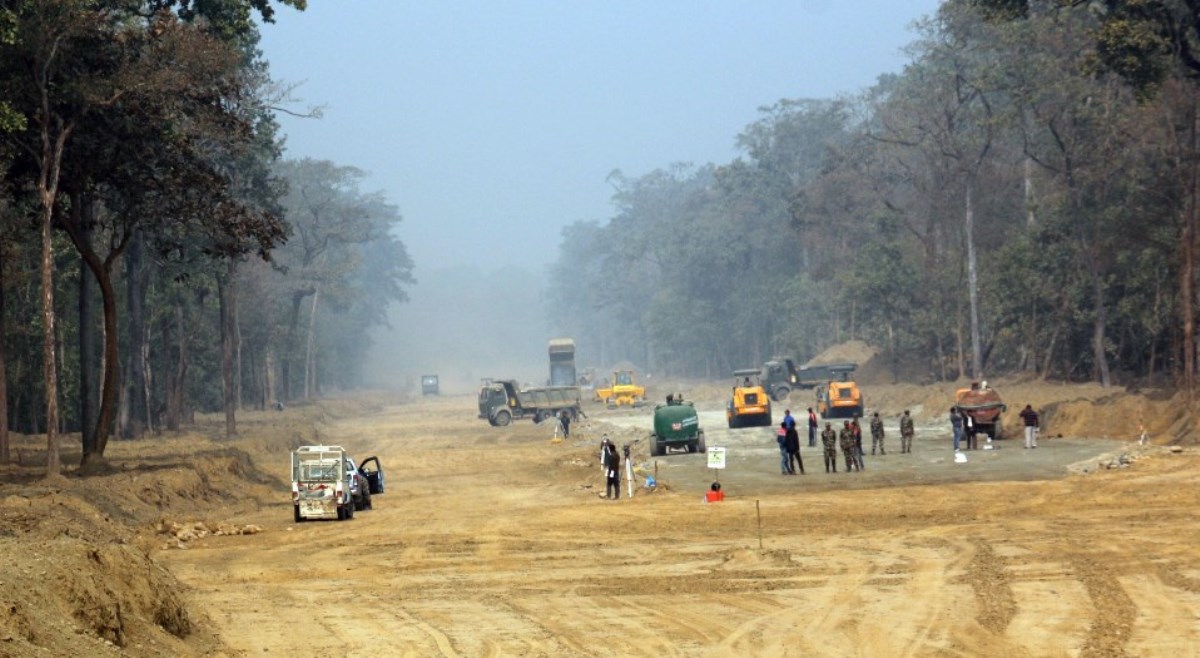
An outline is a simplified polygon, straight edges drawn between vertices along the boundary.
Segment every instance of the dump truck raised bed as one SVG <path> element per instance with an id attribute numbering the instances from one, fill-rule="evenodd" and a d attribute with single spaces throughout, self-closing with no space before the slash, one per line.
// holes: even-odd
<path id="1" fill-rule="evenodd" d="M 666 404 L 657 404 L 654 411 L 653 430 L 648 440 L 651 456 L 662 456 L 673 448 L 684 449 L 688 452 L 706 452 L 706 444 L 703 430 L 700 428 L 698 415 L 691 401 L 686 401 L 670 396 Z"/>
<path id="2" fill-rule="evenodd" d="M 970 417 L 975 434 L 986 434 L 990 439 L 994 440 L 1002 438 L 1001 415 L 1007 408 L 996 390 L 988 386 L 986 381 L 982 382 L 972 382 L 970 388 L 958 389 L 955 394 L 956 404 L 962 413 Z"/>
<path id="3" fill-rule="evenodd" d="M 549 341 L 548 350 L 550 369 L 549 386 L 573 386 L 578 385 L 575 362 L 575 344 L 572 338 L 556 338 Z"/>
<path id="4" fill-rule="evenodd" d="M 520 389 L 518 382 L 514 380 L 494 379 L 481 386 L 478 403 L 479 411 L 478 417 L 486 420 L 493 426 L 507 426 L 513 419 L 530 418 L 536 423 L 566 411 L 573 421 L 580 415 L 580 389 L 576 386 L 556 386 L 524 389 Z"/>

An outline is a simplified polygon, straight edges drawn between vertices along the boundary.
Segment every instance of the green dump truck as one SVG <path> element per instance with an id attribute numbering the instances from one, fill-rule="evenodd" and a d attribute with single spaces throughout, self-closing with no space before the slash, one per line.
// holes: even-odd
<path id="1" fill-rule="evenodd" d="M 668 398 L 667 404 L 657 404 L 654 411 L 654 428 L 649 438 L 650 452 L 652 456 L 663 456 L 672 448 L 683 449 L 690 453 L 706 451 L 704 432 L 700 427 L 698 415 L 692 402 L 672 397 Z"/>
<path id="2" fill-rule="evenodd" d="M 514 419 L 529 418 L 538 423 L 566 411 L 573 421 L 580 416 L 580 389 L 576 386 L 553 386 L 536 388 L 520 389 L 518 382 L 514 380 L 491 379 L 484 382 L 480 390 L 478 403 L 479 411 L 478 417 L 486 420 L 493 426 L 506 426 Z"/>

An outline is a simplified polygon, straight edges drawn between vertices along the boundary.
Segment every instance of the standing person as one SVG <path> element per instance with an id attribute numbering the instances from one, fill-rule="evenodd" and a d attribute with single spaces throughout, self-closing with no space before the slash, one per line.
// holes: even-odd
<path id="1" fill-rule="evenodd" d="M 777 432 L 776 438 L 780 453 L 780 457 L 781 475 L 791 475 L 792 473 L 787 445 L 786 430 L 782 422 Z"/>
<path id="2" fill-rule="evenodd" d="M 790 430 L 794 429 L 796 425 L 794 417 L 791 414 L 790 409 L 785 409 L 785 415 L 783 418 L 783 426 L 785 430 Z"/>
<path id="3" fill-rule="evenodd" d="M 851 422 L 851 428 L 854 434 L 857 453 L 857 461 L 860 472 L 865 466 L 865 456 L 863 448 L 863 443 L 862 430 L 858 416 L 854 416 Z"/>
<path id="4" fill-rule="evenodd" d="M 565 438 L 569 437 L 569 429 L 571 421 L 570 411 L 564 409 L 560 412 L 559 419 L 563 433 L 563 437 Z"/>
<path id="5" fill-rule="evenodd" d="M 974 417 L 968 412 L 960 409 L 960 414 L 962 418 L 965 443 L 968 450 L 973 450 L 977 449 L 977 435 Z"/>
<path id="6" fill-rule="evenodd" d="M 914 424 L 910 414 L 909 410 L 905 410 L 900 420 L 900 428 L 902 448 L 901 453 L 911 453 L 912 447 L 912 442 L 914 434 Z"/>
<path id="7" fill-rule="evenodd" d="M 837 438 L 837 434 L 832 428 L 829 422 L 826 422 L 824 430 L 821 435 L 824 452 L 825 469 L 827 473 L 831 472 L 836 473 L 837 453 L 837 448 L 836 444 Z"/>
<path id="8" fill-rule="evenodd" d="M 800 441 L 798 432 L 795 427 L 794 421 L 785 431 L 785 443 L 789 458 L 789 470 L 794 475 L 798 467 L 799 474 L 804 474 L 804 468 L 800 452 Z"/>
<path id="9" fill-rule="evenodd" d="M 606 493 L 605 497 L 609 499 L 620 499 L 620 456 L 614 444 L 608 441 L 604 445 L 604 464 L 606 483 Z"/>
<path id="10" fill-rule="evenodd" d="M 808 439 L 809 447 L 815 447 L 815 441 L 816 431 L 818 427 L 818 418 L 811 407 L 807 409 L 808 417 Z"/>
<path id="11" fill-rule="evenodd" d="M 963 432 L 963 417 L 957 406 L 949 408 L 950 422 L 952 426 L 953 440 L 953 448 L 956 453 L 960 450 L 960 443 Z"/>
<path id="12" fill-rule="evenodd" d="M 857 461 L 857 444 L 849 421 L 844 421 L 844 425 L 839 434 L 839 444 L 842 450 L 846 465 L 846 473 L 856 468 L 861 471 Z"/>
<path id="13" fill-rule="evenodd" d="M 1024 422 L 1025 448 L 1028 449 L 1037 447 L 1037 437 L 1040 427 L 1038 413 L 1032 409 L 1031 405 L 1027 404 L 1025 408 L 1019 414 Z"/>
<path id="14" fill-rule="evenodd" d="M 884 444 L 884 439 L 885 435 L 883 422 L 880 418 L 878 412 L 875 412 L 870 423 L 870 429 L 872 437 L 872 455 L 876 454 L 877 447 L 880 455 L 885 455 Z"/>

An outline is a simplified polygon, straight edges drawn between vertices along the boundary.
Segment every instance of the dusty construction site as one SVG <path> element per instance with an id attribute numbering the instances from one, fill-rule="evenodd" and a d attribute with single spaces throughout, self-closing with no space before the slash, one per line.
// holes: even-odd
<path id="1" fill-rule="evenodd" d="M 953 386 L 867 386 L 867 408 L 887 418 L 888 446 L 898 448 L 896 417 L 907 407 L 918 419 L 914 454 L 866 455 L 866 472 L 825 474 L 818 449 L 802 448 L 807 474 L 781 477 L 772 428 L 724 429 L 722 385 L 653 387 L 654 397 L 677 388 L 696 402 L 711 446 L 727 447 L 726 502 L 703 505 L 701 496 L 714 476 L 701 453 L 649 458 L 645 445 L 650 409 L 610 411 L 597 404 L 564 442 L 554 441 L 552 428 L 525 420 L 497 429 L 476 418 L 473 396 L 363 396 L 240 416 L 240 438 L 220 439 L 217 418 L 201 424 L 202 433 L 111 443 L 109 475 L 44 481 L 40 438 L 15 437 L 18 464 L 4 466 L 0 498 L 0 655 L 5 656 L 1088 656 L 1185 656 L 1200 648 L 1200 454 L 1180 431 L 1181 401 L 1085 386 L 997 381 L 1011 409 L 1031 403 L 1043 410 L 1046 428 L 1037 450 L 1023 450 L 1016 434 L 955 464 L 944 411 Z M 357 460 L 378 454 L 385 469 L 387 492 L 352 520 L 294 524 L 288 490 L 288 450 L 307 443 L 343 444 Z M 639 473 L 633 499 L 605 501 L 596 447 L 603 434 L 631 447 Z M 657 470 L 659 487 L 651 493 L 641 485 Z M 808 405 L 804 392 L 795 392 L 794 412 Z M 1135 442 L 1144 422 L 1152 445 Z"/>

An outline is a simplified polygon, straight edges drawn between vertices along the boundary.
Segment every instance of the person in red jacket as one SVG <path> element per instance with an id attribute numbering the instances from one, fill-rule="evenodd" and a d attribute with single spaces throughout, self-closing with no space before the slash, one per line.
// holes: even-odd
<path id="1" fill-rule="evenodd" d="M 724 498 L 724 493 L 721 489 L 721 486 L 719 482 L 713 482 L 705 496 L 705 503 L 721 502 Z"/>

